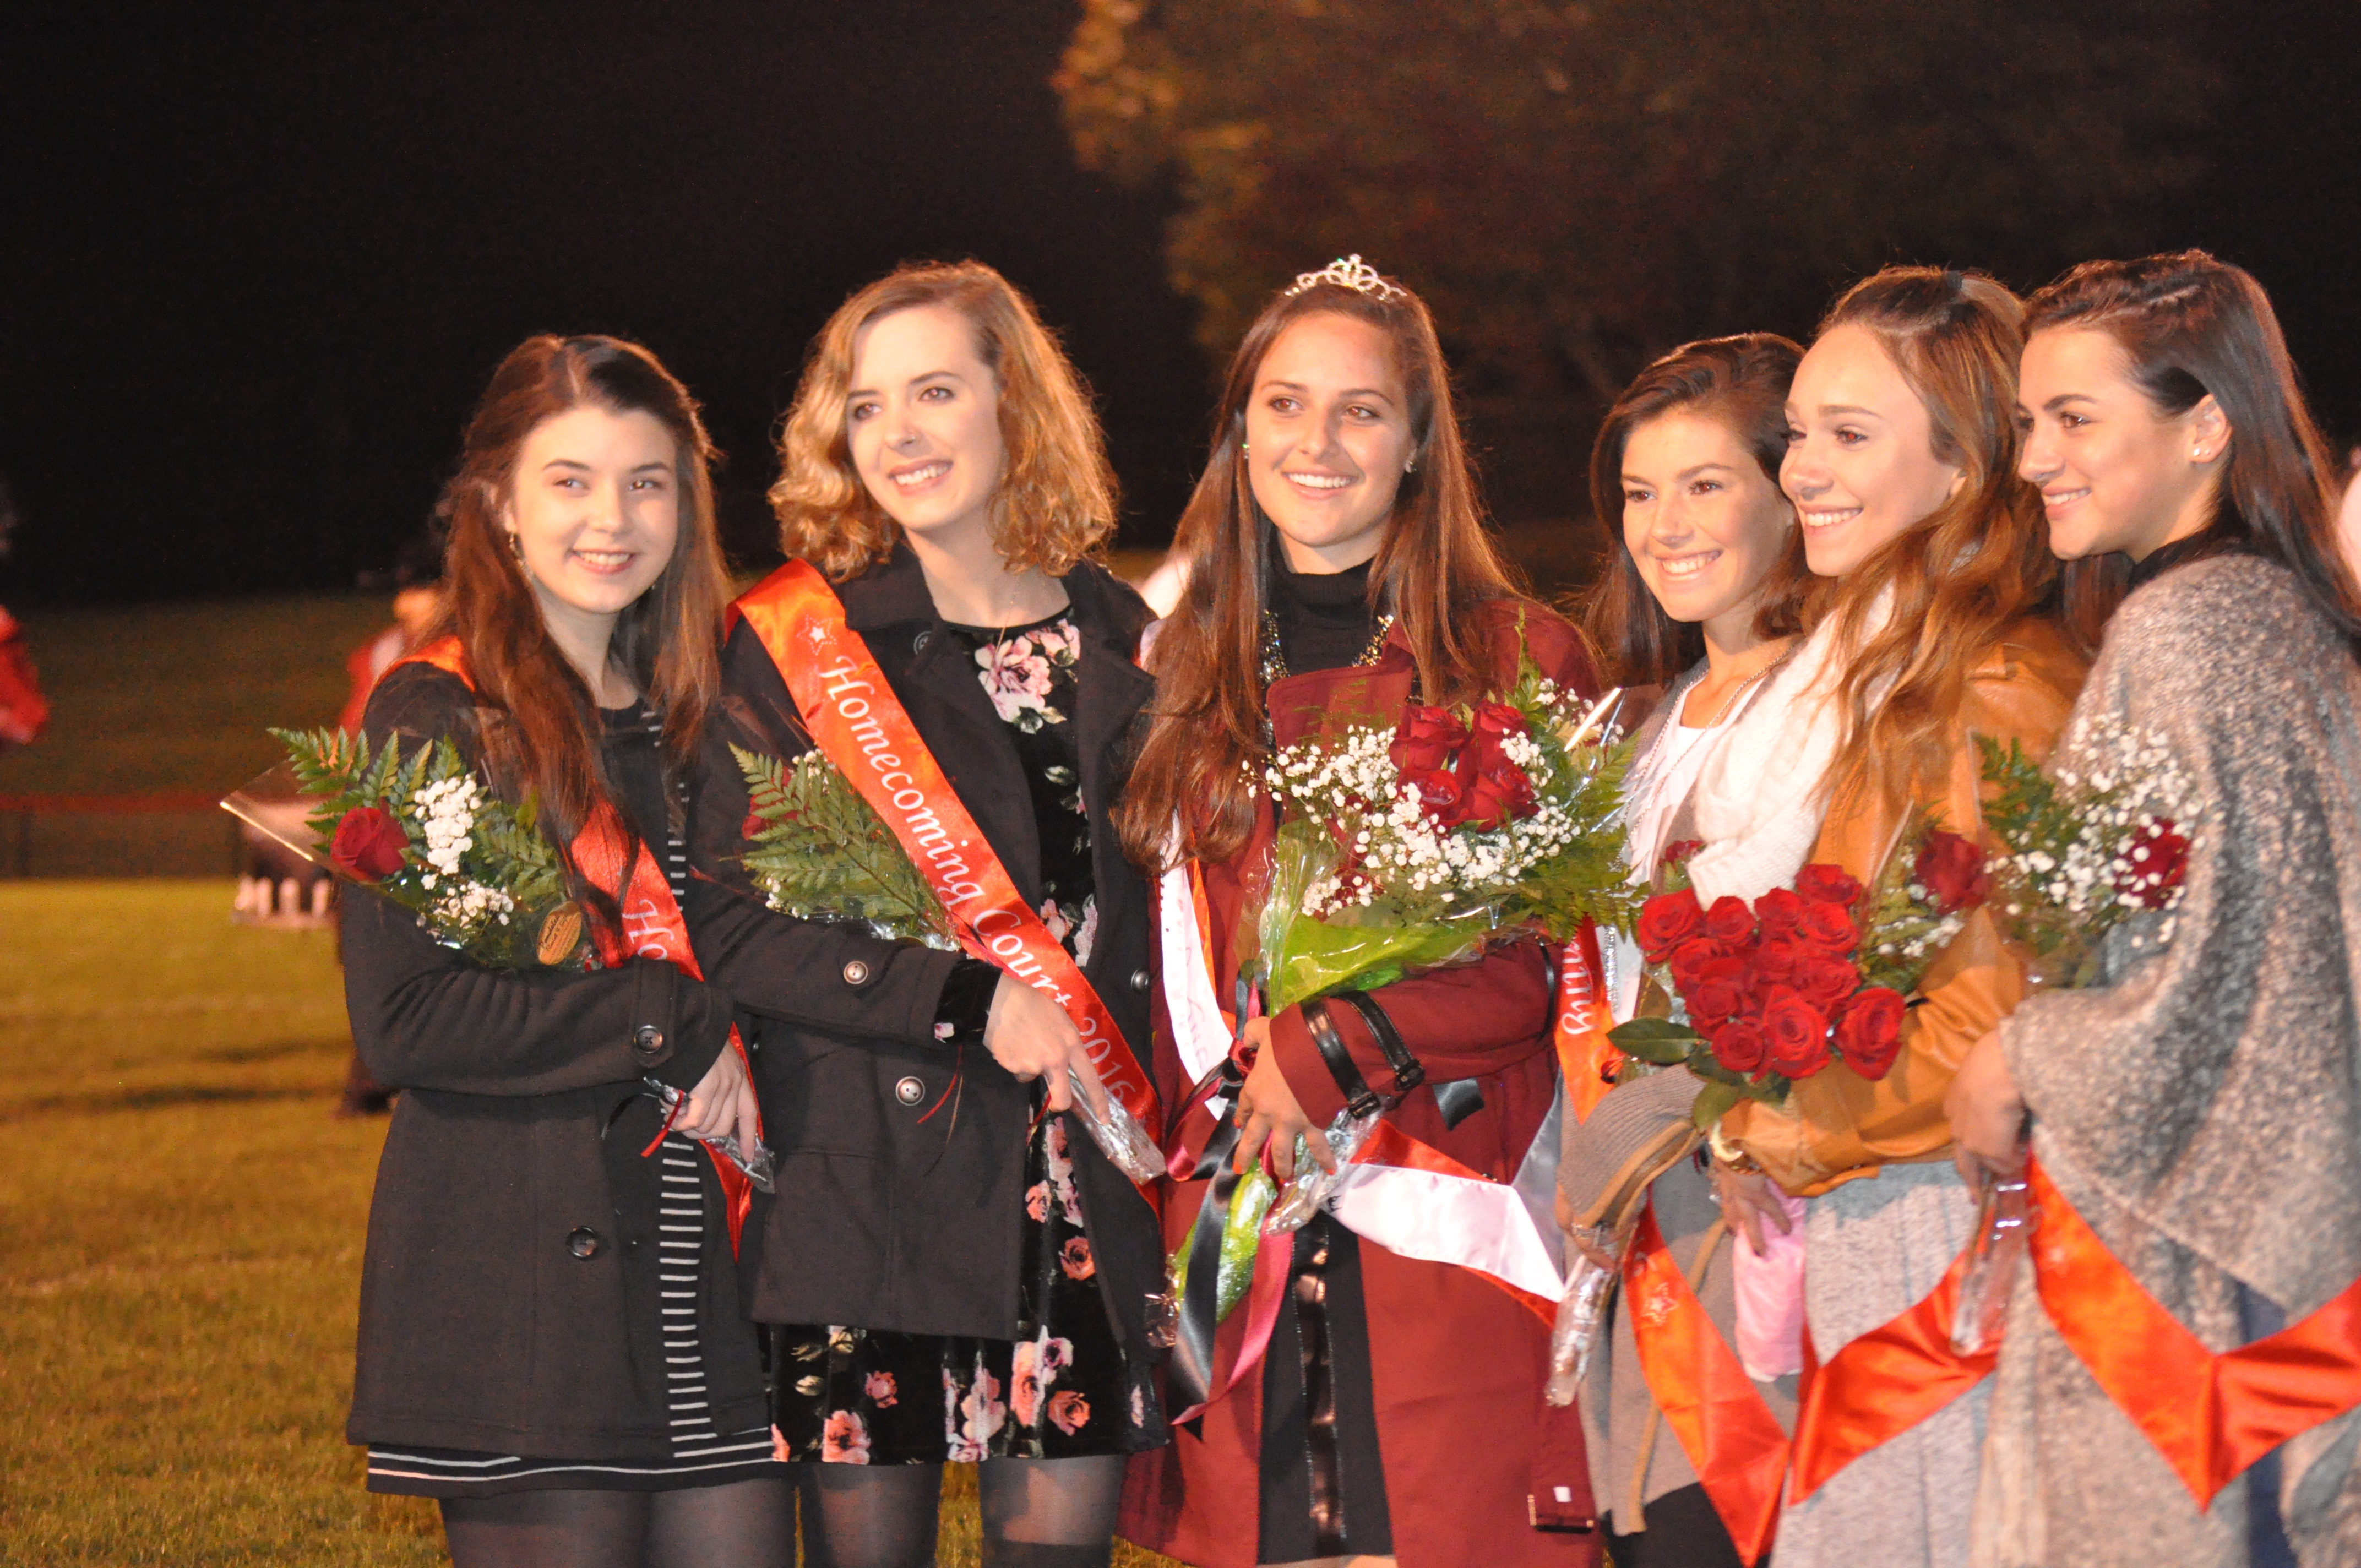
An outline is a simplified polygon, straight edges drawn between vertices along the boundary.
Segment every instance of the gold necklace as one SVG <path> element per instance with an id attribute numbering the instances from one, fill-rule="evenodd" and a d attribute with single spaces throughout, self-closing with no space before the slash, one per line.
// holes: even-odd
<path id="1" fill-rule="evenodd" d="M 1260 654 L 1260 674 L 1267 688 L 1290 674 L 1284 656 L 1278 620 L 1274 612 L 1266 607 L 1262 614 L 1262 636 Z M 1368 667 L 1378 663 L 1396 618 L 1391 611 L 1379 617 L 1368 645 L 1349 667 Z"/>

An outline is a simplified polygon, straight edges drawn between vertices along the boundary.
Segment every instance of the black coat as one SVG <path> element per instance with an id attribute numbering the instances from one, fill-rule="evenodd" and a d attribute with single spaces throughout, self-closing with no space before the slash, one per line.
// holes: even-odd
<path id="1" fill-rule="evenodd" d="M 768 1141 L 780 1159 L 776 1197 L 756 1199 L 744 1259 L 747 1310 L 756 1321 L 1010 1339 L 1017 1334 L 1025 1152 L 1035 1097 L 977 1045 L 956 1050 L 934 1038 L 934 1012 L 952 955 L 876 942 L 894 968 L 852 948 L 868 938 L 823 925 L 838 945 L 826 958 L 795 972 L 750 972 L 756 956 L 712 972 L 763 1020 L 756 1068 Z M 1029 905 L 1039 906 L 1039 859 L 1033 804 L 1014 741 L 935 609 L 917 562 L 906 551 L 838 587 L 851 628 L 862 635 L 912 721 Z M 1144 878 L 1122 855 L 1109 815 L 1125 782 L 1128 730 L 1153 685 L 1131 657 L 1150 614 L 1135 592 L 1087 562 L 1063 579 L 1081 639 L 1074 724 L 1092 843 L 1099 925 L 1086 973 L 1137 1053 L 1148 1048 L 1149 908 Z M 735 863 L 747 796 L 728 739 L 789 760 L 808 747 L 783 679 L 749 626 L 740 625 L 725 645 L 723 684 L 731 722 L 716 727 L 697 784 L 694 859 L 700 872 L 744 885 Z M 1150 1355 L 1140 1328 L 1145 1297 L 1160 1288 L 1161 1246 L 1151 1209 L 1078 1126 L 1071 1140 L 1101 1287 L 1131 1354 Z M 906 993 L 908 1027 L 895 1033 L 809 1025 L 814 998 L 851 989 Z"/>
<path id="2" fill-rule="evenodd" d="M 735 1008 L 726 991 L 654 959 L 579 975 L 494 973 L 432 941 L 405 911 L 353 891 L 344 900 L 346 980 L 351 1025 L 363 1062 L 377 1080 L 400 1090 L 379 1168 L 363 1273 L 352 1440 L 588 1460 L 668 1454 L 664 1367 L 655 1317 L 655 1174 L 641 1156 L 661 1122 L 643 1074 L 685 1089 L 700 1080 L 723 1047 Z M 757 1343 L 740 1312 L 717 1179 L 701 1167 L 709 1216 L 699 1308 L 713 1414 L 724 1431 L 767 1421 Z M 391 672 L 370 698 L 364 727 L 374 739 L 464 737 L 475 700 L 458 679 L 424 664 Z M 626 814 L 660 848 L 666 817 L 659 762 L 643 724 L 609 729 L 603 754 Z M 715 888 L 691 885 L 686 902 L 702 941 L 721 956 L 777 939 L 778 921 Z"/>

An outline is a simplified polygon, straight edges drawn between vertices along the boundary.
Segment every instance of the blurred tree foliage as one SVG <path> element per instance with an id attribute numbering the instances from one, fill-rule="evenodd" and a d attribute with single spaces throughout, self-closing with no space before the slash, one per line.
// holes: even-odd
<path id="1" fill-rule="evenodd" d="M 2017 284 L 2037 283 L 2071 260 L 2150 244 L 2157 201 L 2201 171 L 2194 148 L 2221 84 L 2197 42 L 2207 0 L 1086 0 L 1055 84 L 1082 160 L 1130 182 L 1176 177 L 1181 199 L 1167 248 L 1174 284 L 1202 306 L 1201 338 L 1218 365 L 1274 287 L 1334 256 L 1356 250 L 1427 294 L 1466 370 L 1489 386 L 1609 397 L 1653 355 L 1699 334 L 1808 324 L 1838 285 L 1894 258 L 1982 266 Z"/>

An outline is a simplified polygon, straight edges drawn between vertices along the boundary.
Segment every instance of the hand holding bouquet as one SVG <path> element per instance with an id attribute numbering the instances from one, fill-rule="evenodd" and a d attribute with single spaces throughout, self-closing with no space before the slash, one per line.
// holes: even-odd
<path id="1" fill-rule="evenodd" d="M 511 806 L 482 784 L 450 739 L 423 742 L 406 758 L 394 736 L 373 753 L 366 736 L 335 730 L 271 730 L 286 747 L 294 790 L 313 801 L 309 823 L 316 840 L 291 847 L 416 916 L 435 940 L 489 968 L 582 970 L 590 960 L 583 912 L 569 894 L 564 861 L 540 828 L 533 798 Z M 234 813 L 256 793 L 259 782 L 225 802 Z"/>
<path id="2" fill-rule="evenodd" d="M 1708 1127 L 1742 1097 L 1782 1103 L 1789 1084 L 1839 1063 L 1866 1079 L 1883 1079 L 1896 1058 L 1908 995 L 1988 892 L 1982 851 L 1971 841 L 1936 828 L 1923 814 L 1914 817 L 1873 887 L 1867 889 L 1838 865 L 1804 866 L 1793 889 L 1773 889 L 1750 904 L 1731 895 L 1703 907 L 1681 866 L 1692 846 L 1675 846 L 1666 869 L 1671 889 L 1645 901 L 1636 933 L 1647 961 L 1675 1002 L 1676 1017 L 1634 1019 L 1611 1030 L 1609 1037 L 1630 1056 L 1660 1065 L 1685 1065 L 1708 1081 L 1691 1113 L 1699 1127 Z"/>
<path id="3" fill-rule="evenodd" d="M 772 909 L 801 919 L 856 922 L 884 939 L 910 941 L 946 951 L 961 948 L 954 920 L 886 824 L 824 751 L 814 746 L 789 766 L 775 758 L 731 746 L 749 789 L 750 810 L 741 832 L 748 846 L 740 860 Z M 1165 1174 L 1162 1154 L 1139 1121 L 1119 1101 L 1070 1071 L 1074 1094 L 1071 1109 L 1112 1163 L 1135 1182 L 1152 1181 Z"/>

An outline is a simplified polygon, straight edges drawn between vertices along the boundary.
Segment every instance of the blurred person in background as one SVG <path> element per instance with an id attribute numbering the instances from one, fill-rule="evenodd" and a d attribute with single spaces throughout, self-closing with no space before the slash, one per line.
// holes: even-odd
<path id="1" fill-rule="evenodd" d="M 347 655 L 346 665 L 353 685 L 338 722 L 339 728 L 353 732 L 360 728 L 368 699 L 378 680 L 398 661 L 424 644 L 443 612 L 443 548 L 439 525 L 434 532 L 413 536 L 397 553 L 392 574 L 395 594 L 391 607 L 393 622 Z"/>
<path id="2" fill-rule="evenodd" d="M 17 621 L 0 607 L 0 753 L 32 743 L 46 730 L 49 707 L 40 691 L 35 668 Z M 4 480 L 0 480 L 0 562 L 7 558 L 18 517 L 14 499 Z"/>

